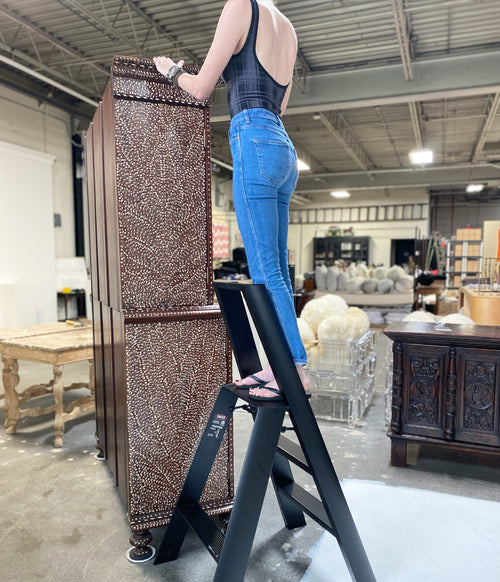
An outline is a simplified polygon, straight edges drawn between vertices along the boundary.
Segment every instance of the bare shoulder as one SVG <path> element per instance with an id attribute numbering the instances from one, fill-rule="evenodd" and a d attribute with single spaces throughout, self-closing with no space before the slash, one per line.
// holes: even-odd
<path id="1" fill-rule="evenodd" d="M 284 25 L 288 30 L 291 39 L 292 39 L 296 46 L 297 46 L 298 42 L 296 32 L 294 27 L 292 23 L 287 16 L 285 16 L 277 7 L 273 7 L 279 15 Z"/>
<path id="2" fill-rule="evenodd" d="M 239 11 L 249 11 L 251 8 L 251 4 L 250 0 L 226 0 L 224 10 Z"/>

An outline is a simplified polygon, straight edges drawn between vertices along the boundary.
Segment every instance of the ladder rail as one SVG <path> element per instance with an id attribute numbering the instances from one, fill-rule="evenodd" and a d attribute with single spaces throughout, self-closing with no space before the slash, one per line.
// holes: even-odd
<path id="1" fill-rule="evenodd" d="M 337 531 L 337 540 L 353 580 L 367 582 L 376 580 L 373 573 L 329 455 L 312 410 L 307 399 L 276 313 L 264 285 L 246 285 L 242 290 L 249 310 L 280 389 L 284 393 L 291 412 L 290 417 L 309 467 L 314 467 L 313 477 L 331 527 Z"/>
<path id="2" fill-rule="evenodd" d="M 196 453 L 171 521 L 163 539 L 156 563 L 176 558 L 189 525 L 196 532 L 217 562 L 214 582 L 243 582 L 268 483 L 271 476 L 285 525 L 291 529 L 305 525 L 304 512 L 336 537 L 353 582 L 376 582 L 375 578 L 314 415 L 308 401 L 274 308 L 264 286 L 233 283 L 215 283 L 215 288 L 240 372 L 245 376 L 262 369 L 248 316 L 249 312 L 285 401 L 254 402 L 247 391 L 232 384 L 222 387 Z M 234 410 L 237 397 L 250 404 L 243 407 L 253 415 L 254 424 L 226 533 L 210 520 L 198 503 L 222 438 L 214 438 L 216 425 L 213 420 L 219 412 L 227 418 L 226 427 Z M 313 476 L 319 495 L 319 499 L 294 482 L 290 461 Z M 281 436 L 284 418 L 287 410 L 299 441 L 299 446 Z"/>

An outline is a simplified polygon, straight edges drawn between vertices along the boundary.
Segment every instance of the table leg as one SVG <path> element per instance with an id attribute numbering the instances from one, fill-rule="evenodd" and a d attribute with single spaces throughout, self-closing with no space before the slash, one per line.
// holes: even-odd
<path id="1" fill-rule="evenodd" d="M 63 445 L 62 437 L 64 429 L 63 406 L 63 399 L 64 387 L 62 377 L 63 365 L 54 365 L 54 375 L 53 394 L 55 405 L 55 415 L 54 428 L 55 436 L 54 447 L 62 447 Z"/>
<path id="2" fill-rule="evenodd" d="M 93 358 L 89 358 L 88 360 L 89 364 L 89 384 L 88 386 L 92 397 L 95 398 L 95 390 L 94 371 Z"/>
<path id="3" fill-rule="evenodd" d="M 15 434 L 16 432 L 17 424 L 20 418 L 20 412 L 19 408 L 18 395 L 15 389 L 19 382 L 18 367 L 18 363 L 16 359 L 3 356 L 2 359 L 4 366 L 2 373 L 3 382 L 5 393 L 5 403 L 4 407 L 5 413 L 5 420 L 4 424 L 7 434 Z"/>
<path id="4" fill-rule="evenodd" d="M 397 439 L 391 438 L 391 465 L 397 467 L 405 467 L 407 463 L 407 443 L 401 439 Z"/>

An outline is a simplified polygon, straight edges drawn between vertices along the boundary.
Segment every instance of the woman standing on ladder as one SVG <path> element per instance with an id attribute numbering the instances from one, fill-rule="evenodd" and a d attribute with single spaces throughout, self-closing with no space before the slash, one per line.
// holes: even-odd
<path id="1" fill-rule="evenodd" d="M 208 98 L 222 74 L 227 87 L 229 108 L 231 117 L 229 137 L 233 161 L 233 196 L 236 215 L 248 260 L 250 275 L 254 284 L 264 284 L 271 298 L 305 390 L 310 386 L 304 370 L 307 356 L 299 334 L 288 267 L 287 246 L 289 203 L 298 178 L 297 156 L 281 120 L 289 99 L 297 50 L 297 40 L 293 25 L 278 9 L 271 0 L 227 0 L 220 17 L 212 44 L 204 63 L 197 75 L 191 75 L 182 69 L 184 61 L 175 62 L 167 57 L 154 57 L 155 66 L 171 83 L 201 100 Z M 251 397 L 257 400 L 280 400 L 281 396 L 270 366 L 235 383 L 240 387 L 248 387 Z"/>

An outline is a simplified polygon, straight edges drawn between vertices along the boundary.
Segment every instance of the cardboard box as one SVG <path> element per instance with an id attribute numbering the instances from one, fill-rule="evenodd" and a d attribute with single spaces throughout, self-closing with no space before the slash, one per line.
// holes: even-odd
<path id="1" fill-rule="evenodd" d="M 472 257 L 476 257 L 480 256 L 480 245 L 476 243 L 474 243 L 468 245 L 467 256 Z"/>

